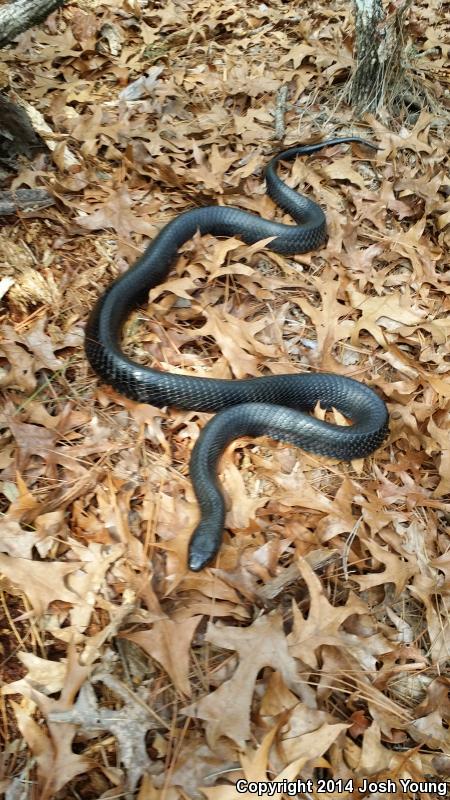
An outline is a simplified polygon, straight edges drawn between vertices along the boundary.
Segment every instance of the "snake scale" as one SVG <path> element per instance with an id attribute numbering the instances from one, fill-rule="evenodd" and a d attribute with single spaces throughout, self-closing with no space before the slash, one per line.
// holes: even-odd
<path id="1" fill-rule="evenodd" d="M 371 388 L 350 378 L 332 374 L 306 374 L 270 375 L 251 379 L 229 380 L 211 379 L 167 373 L 135 363 L 124 354 L 120 344 L 122 327 L 130 312 L 148 299 L 149 290 L 164 281 L 177 255 L 179 247 L 197 232 L 219 236 L 240 236 L 248 245 L 269 237 L 275 237 L 266 247 L 281 254 L 298 254 L 318 248 L 326 242 L 326 223 L 324 213 L 318 204 L 287 186 L 277 174 L 277 162 L 313 153 L 327 146 L 355 142 L 377 149 L 374 145 L 357 137 L 342 137 L 316 143 L 292 147 L 275 155 L 265 169 L 267 192 L 274 202 L 295 220 L 295 226 L 267 220 L 235 207 L 211 206 L 196 208 L 180 214 L 165 226 L 129 270 L 107 287 L 89 316 L 85 336 L 86 355 L 92 367 L 102 380 L 127 397 L 142 403 L 216 413 L 203 429 L 192 452 L 190 473 L 201 514 L 200 520 L 190 540 L 188 554 L 188 567 L 197 572 L 211 562 L 220 549 L 225 519 L 225 504 L 218 480 L 218 465 L 221 454 L 230 442 L 241 436 L 258 437 L 264 435 L 294 444 L 307 451 L 344 460 L 364 457 L 373 452 L 385 439 L 388 429 L 388 416 L 385 403 Z M 350 426 L 338 426 L 312 417 L 311 413 L 318 401 L 327 409 L 336 408 L 354 423 Z"/>

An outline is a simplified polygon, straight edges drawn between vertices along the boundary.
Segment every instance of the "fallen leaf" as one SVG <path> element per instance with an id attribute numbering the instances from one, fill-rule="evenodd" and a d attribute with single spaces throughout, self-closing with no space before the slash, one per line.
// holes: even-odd
<path id="1" fill-rule="evenodd" d="M 82 567 L 82 563 L 53 563 L 39 562 L 0 554 L 0 572 L 27 597 L 32 607 L 34 614 L 38 617 L 45 613 L 51 603 L 57 599 L 72 604 L 79 602 L 77 595 L 67 587 L 65 581 L 67 576 Z"/>
<path id="2" fill-rule="evenodd" d="M 187 696 L 191 696 L 191 689 L 189 681 L 189 652 L 194 634 L 202 618 L 201 616 L 194 616 L 190 619 L 184 619 L 181 623 L 168 619 L 162 619 L 153 623 L 151 630 L 122 633 L 120 637 L 137 643 L 152 658 L 159 662 L 167 672 L 179 692 Z"/>
<path id="3" fill-rule="evenodd" d="M 246 628 L 223 627 L 209 624 L 206 635 L 207 641 L 216 646 L 234 650 L 238 653 L 239 663 L 234 675 L 227 681 L 221 684 L 218 689 L 201 699 L 196 703 L 184 709 L 184 713 L 188 716 L 206 720 L 205 732 L 209 744 L 213 749 L 220 736 L 227 736 L 242 747 L 250 735 L 250 708 L 256 679 L 259 671 L 265 666 L 269 666 L 279 671 L 290 689 L 300 691 L 294 659 L 289 655 L 286 638 L 282 628 L 281 616 L 274 613 L 256 619 L 252 625 Z"/>
<path id="4" fill-rule="evenodd" d="M 305 620 L 299 608 L 293 602 L 293 629 L 288 638 L 290 653 L 306 662 L 313 668 L 317 668 L 318 664 L 316 650 L 323 645 L 334 645 L 338 647 L 345 641 L 341 627 L 346 620 L 352 615 L 365 613 L 367 609 L 361 601 L 354 595 L 350 595 L 345 605 L 336 607 L 332 606 L 326 597 L 320 581 L 305 559 L 298 559 L 298 566 L 301 574 L 307 586 L 310 596 L 309 613 Z"/>

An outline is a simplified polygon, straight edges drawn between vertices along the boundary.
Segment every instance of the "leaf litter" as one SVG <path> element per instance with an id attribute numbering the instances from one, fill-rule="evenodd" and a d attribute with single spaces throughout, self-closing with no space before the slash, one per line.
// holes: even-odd
<path id="1" fill-rule="evenodd" d="M 58 205 L 5 220 L 0 232 L 1 290 L 0 329 L 0 504 L 2 656 L 0 789 L 8 800 L 18 798 L 237 798 L 235 780 L 354 779 L 354 797 L 365 780 L 449 780 L 450 537 L 450 399 L 448 237 L 447 118 L 414 111 L 394 129 L 368 115 L 358 128 L 345 107 L 333 118 L 317 103 L 318 92 L 329 93 L 349 74 L 353 20 L 345 4 L 288 7 L 282 3 L 163 3 L 78 0 L 70 3 L 2 53 L 4 67 L 51 149 L 20 169 L 11 189 L 46 187 Z M 222 459 L 222 473 L 228 510 L 224 543 L 216 566 L 196 575 L 185 571 L 187 546 L 198 512 L 187 469 L 191 450 L 207 415 L 135 404 L 98 384 L 83 358 L 82 332 L 87 313 L 103 287 L 128 268 L 163 224 L 187 208 L 214 203 L 235 204 L 272 219 L 278 213 L 265 193 L 261 172 L 274 148 L 274 116 L 279 90 L 288 86 L 284 144 L 352 132 L 378 142 L 377 155 L 338 147 L 288 166 L 286 182 L 318 198 L 326 209 L 330 238 L 321 252 L 285 258 L 234 239 L 195 238 L 186 244 L 166 283 L 151 291 L 150 304 L 133 315 L 124 333 L 127 350 L 136 360 L 178 373 L 227 378 L 323 369 L 351 376 L 377 387 L 389 402 L 390 438 L 369 460 L 345 465 L 266 440 L 234 442 Z M 414 45 L 430 56 L 416 63 L 437 92 L 447 49 L 441 41 L 438 4 L 430 0 L 414 8 Z"/>

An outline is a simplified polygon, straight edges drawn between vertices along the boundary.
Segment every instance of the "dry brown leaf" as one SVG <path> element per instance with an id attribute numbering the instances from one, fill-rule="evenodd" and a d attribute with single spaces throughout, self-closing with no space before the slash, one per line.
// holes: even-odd
<path id="1" fill-rule="evenodd" d="M 281 676 L 278 672 L 273 672 L 269 679 L 265 693 L 261 703 L 260 712 L 262 716 L 275 717 L 288 709 L 292 708 L 298 704 L 298 699 L 294 693 L 287 688 Z"/>
<path id="2" fill-rule="evenodd" d="M 30 393 L 36 388 L 36 378 L 34 374 L 34 359 L 25 349 L 15 343 L 15 337 L 10 327 L 5 325 L 0 328 L 0 352 L 6 359 L 11 368 L 7 370 L 2 369 L 0 373 L 0 386 L 16 386 L 25 392 Z"/>
<path id="3" fill-rule="evenodd" d="M 15 339 L 23 344 L 35 355 L 36 361 L 35 363 L 37 368 L 43 367 L 53 371 L 60 369 L 64 364 L 63 360 L 55 356 L 55 347 L 50 336 L 44 331 L 47 325 L 47 321 L 46 317 L 41 317 L 29 328 Z"/>
<path id="4" fill-rule="evenodd" d="M 9 519 L 4 517 L 0 522 L 0 551 L 10 556 L 16 557 L 21 559 L 30 560 L 32 556 L 32 551 L 33 547 L 37 548 L 41 555 L 46 555 L 46 552 L 51 544 L 51 538 L 46 541 L 46 535 L 36 531 L 27 530 L 21 527 L 17 520 Z"/>
<path id="5" fill-rule="evenodd" d="M 433 663 L 441 664 L 447 662 L 450 649 L 450 629 L 447 623 L 447 617 L 445 609 L 442 613 L 438 603 L 435 608 L 436 582 L 432 579 L 424 580 L 423 577 L 420 581 L 416 579 L 414 586 L 410 586 L 409 590 L 412 595 L 417 598 L 423 603 L 425 610 L 429 640 L 430 640 L 429 655 Z"/>
<path id="6" fill-rule="evenodd" d="M 96 730 L 106 730 L 112 732 L 116 738 L 119 750 L 119 760 L 127 770 L 126 789 L 133 793 L 142 775 L 150 771 L 151 763 L 145 744 L 147 733 L 155 727 L 155 718 L 147 708 L 144 702 L 137 697 L 122 683 L 110 674 L 99 672 L 93 680 L 102 682 L 123 702 L 122 708 L 102 708 L 99 704 L 91 682 L 85 681 L 81 687 L 75 702 L 69 706 L 64 707 L 62 703 L 47 704 L 47 716 L 55 731 L 60 730 L 62 734 L 65 729 L 74 730 L 76 726 L 80 726 L 81 730 L 89 734 Z"/>
<path id="7" fill-rule="evenodd" d="M 322 302 L 320 306 L 315 306 L 306 298 L 302 298 L 297 301 L 302 311 L 309 316 L 314 325 L 317 338 L 317 349 L 321 356 L 321 362 L 324 369 L 337 371 L 337 361 L 330 355 L 336 342 L 347 339 L 354 327 L 354 323 L 348 319 L 349 309 L 338 300 L 339 283 L 335 279 L 331 271 L 324 274 L 319 281 L 315 281 L 317 291 L 320 293 Z M 341 317 L 347 318 L 341 321 Z"/>
<path id="8" fill-rule="evenodd" d="M 439 474 L 441 479 L 433 494 L 438 497 L 443 497 L 450 494 L 450 421 L 447 427 L 441 429 L 437 426 L 432 418 L 429 419 L 427 429 L 441 450 L 439 466 Z"/>
<path id="9" fill-rule="evenodd" d="M 305 559 L 299 558 L 297 564 L 310 594 L 310 604 L 308 616 L 305 620 L 299 608 L 293 602 L 293 629 L 288 638 L 290 652 L 314 668 L 318 665 L 316 650 L 323 645 L 334 645 L 338 647 L 347 643 L 341 628 L 342 624 L 352 615 L 366 613 L 367 608 L 356 596 L 351 595 L 344 606 L 333 607 L 326 597 L 321 583 Z"/>
<path id="10" fill-rule="evenodd" d="M 2 687 L 1 692 L 3 695 L 20 693 L 27 697 L 31 696 L 30 689 L 35 689 L 45 694 L 53 694 L 60 691 L 63 687 L 67 669 L 67 665 L 62 661 L 53 661 L 41 658 L 32 653 L 24 652 L 19 652 L 18 657 L 21 662 L 28 671 L 25 678 L 15 681 Z"/>
<path id="11" fill-rule="evenodd" d="M 26 710 L 14 704 L 15 711 L 22 734 L 37 762 L 38 774 L 39 797 L 43 800 L 49 800 L 75 776 L 90 770 L 95 764 L 89 759 L 72 751 L 72 743 L 75 733 L 75 726 L 66 724 L 58 725 L 48 722 L 49 736 L 44 733 L 42 727 L 38 726 Z M 30 687 L 24 689 L 24 695 L 31 697 L 48 720 L 51 710 L 65 710 L 71 707 L 75 697 L 89 674 L 90 668 L 81 666 L 77 660 L 75 649 L 71 646 L 65 670 L 65 677 L 60 699 L 55 700 Z"/>
<path id="12" fill-rule="evenodd" d="M 66 576 L 82 567 L 81 563 L 74 562 L 66 563 L 46 563 L 8 556 L 0 554 L 0 572 L 27 597 L 35 615 L 40 616 L 45 613 L 51 603 L 56 600 L 64 601 L 72 605 L 79 601 L 78 596 L 66 586 Z"/>
<path id="13" fill-rule="evenodd" d="M 255 519 L 255 514 L 258 509 L 266 503 L 266 497 L 254 496 L 246 488 L 242 472 L 233 463 L 227 463 L 226 467 L 223 474 L 223 485 L 230 499 L 231 507 L 227 512 L 226 525 L 233 529 L 241 530 L 247 528 L 251 521 Z"/>
<path id="14" fill-rule="evenodd" d="M 331 724 L 325 723 L 318 726 L 315 730 L 298 735 L 292 734 L 291 736 L 287 735 L 282 742 L 283 753 L 287 760 L 296 759 L 301 759 L 306 762 L 313 761 L 325 753 L 330 747 L 339 737 L 342 732 L 348 729 L 349 725 L 342 723 Z"/>
<path id="15" fill-rule="evenodd" d="M 41 800 L 48 800 L 75 776 L 89 771 L 94 765 L 85 757 L 73 753 L 68 730 L 60 731 L 60 735 L 56 741 L 52 741 L 43 731 L 41 727 L 35 722 L 26 709 L 22 708 L 15 702 L 11 701 L 20 731 L 26 743 L 35 757 L 40 777 L 41 790 L 40 795 Z"/>
<path id="16" fill-rule="evenodd" d="M 122 633 L 121 637 L 137 643 L 152 658 L 159 662 L 167 672 L 179 692 L 189 697 L 191 696 L 191 689 L 189 681 L 189 652 L 194 634 L 202 618 L 201 616 L 194 616 L 189 619 L 183 619 L 182 623 L 167 619 L 162 619 L 153 623 L 151 630 Z"/>
<path id="17" fill-rule="evenodd" d="M 264 345 L 254 338 L 254 334 L 265 327 L 266 322 L 247 323 L 229 314 L 223 308 L 220 315 L 214 308 L 206 308 L 204 312 L 207 319 L 206 324 L 198 331 L 198 335 L 213 337 L 219 346 L 222 353 L 229 365 L 230 372 L 238 379 L 250 375 L 256 376 L 258 373 L 256 353 L 272 356 L 276 355 L 276 349 L 271 346 Z"/>
<path id="18" fill-rule="evenodd" d="M 77 217 L 76 221 L 80 226 L 89 230 L 99 230 L 107 228 L 113 228 L 120 237 L 126 240 L 130 238 L 130 233 L 135 232 L 145 234 L 150 236 L 155 233 L 155 229 L 153 225 L 147 222 L 142 218 L 133 213 L 132 209 L 132 200 L 129 192 L 126 187 L 120 187 L 115 194 L 112 194 L 108 200 L 96 211 Z"/>
<path id="19" fill-rule="evenodd" d="M 374 586 L 383 585 L 390 583 L 394 584 L 397 597 L 401 593 L 412 576 L 416 574 L 418 570 L 416 559 L 412 556 L 407 558 L 405 553 L 403 559 L 399 556 L 382 547 L 372 540 L 367 539 L 364 543 L 374 558 L 386 566 L 382 572 L 376 573 L 369 573 L 364 575 L 352 576 L 352 580 L 358 583 L 362 590 L 366 590 Z"/>
<path id="20" fill-rule="evenodd" d="M 23 469 L 31 455 L 37 455 L 47 460 L 50 453 L 55 449 L 55 444 L 59 437 L 57 433 L 49 430 L 41 426 L 27 424 L 14 419 L 9 419 L 9 427 L 16 441 L 19 451 L 19 469 Z"/>
<path id="21" fill-rule="evenodd" d="M 195 704 L 184 709 L 184 713 L 189 716 L 206 720 L 205 732 L 209 743 L 213 749 L 220 736 L 227 736 L 242 747 L 250 735 L 250 710 L 256 678 L 261 667 L 269 666 L 281 673 L 287 685 L 293 690 L 300 691 L 294 658 L 288 653 L 286 637 L 282 629 L 282 620 L 278 614 L 273 613 L 267 616 L 260 617 L 250 626 L 242 629 L 209 624 L 206 635 L 207 641 L 216 646 L 234 650 L 238 653 L 239 661 L 238 667 L 232 677 L 220 685 L 218 689 L 200 700 Z"/>
<path id="22" fill-rule="evenodd" d="M 364 180 L 360 174 L 353 168 L 353 160 L 351 154 L 348 154 L 328 164 L 322 166 L 322 171 L 330 178 L 341 181 L 346 180 L 356 185 L 361 189 L 364 188 Z"/>
<path id="23" fill-rule="evenodd" d="M 357 345 L 360 332 L 364 328 L 372 334 L 379 344 L 384 345 L 384 337 L 381 329 L 392 331 L 402 330 L 402 326 L 412 326 L 415 330 L 427 317 L 426 311 L 421 311 L 412 307 L 412 302 L 408 292 L 404 294 L 394 293 L 387 297 L 367 297 L 349 286 L 349 293 L 353 306 L 361 310 L 362 316 L 353 328 L 352 343 Z"/>

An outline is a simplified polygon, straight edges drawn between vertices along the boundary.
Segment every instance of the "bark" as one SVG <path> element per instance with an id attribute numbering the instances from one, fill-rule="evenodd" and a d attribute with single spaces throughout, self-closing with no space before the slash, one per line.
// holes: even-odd
<path id="1" fill-rule="evenodd" d="M 356 66 L 352 86 L 352 104 L 356 111 L 375 111 L 382 96 L 382 83 L 380 77 L 383 54 L 382 42 L 384 30 L 380 23 L 384 16 L 381 0 L 354 0 L 355 12 L 355 25 L 356 37 L 355 44 Z"/>
<path id="2" fill-rule="evenodd" d="M 17 210 L 28 211 L 33 211 L 50 206 L 55 202 L 54 198 L 44 189 L 18 189 L 14 191 L 0 191 L 0 216 L 14 214 Z"/>
<path id="3" fill-rule="evenodd" d="M 5 95 L 0 93 L 0 156 L 6 159 L 13 158 L 18 154 L 23 154 L 30 158 L 37 150 L 43 149 L 43 143 L 35 132 L 25 111 L 19 106 L 9 100 Z"/>
<path id="4" fill-rule="evenodd" d="M 395 9 L 387 18 L 384 11 L 381 0 L 354 0 L 355 14 L 355 58 L 356 66 L 353 78 L 351 93 L 352 104 L 356 112 L 360 114 L 367 111 L 378 112 L 383 106 L 394 110 L 396 95 L 405 88 L 404 44 L 406 40 L 405 29 L 405 18 L 413 0 L 398 0 Z"/>
<path id="5" fill-rule="evenodd" d="M 18 35 L 24 31 L 43 21 L 50 14 L 64 4 L 64 0 L 14 0 L 16 1 L 0 7 L 0 48 L 8 44 Z"/>

